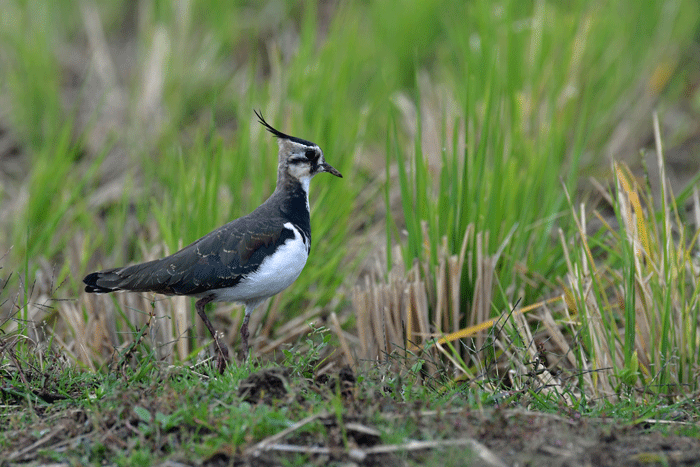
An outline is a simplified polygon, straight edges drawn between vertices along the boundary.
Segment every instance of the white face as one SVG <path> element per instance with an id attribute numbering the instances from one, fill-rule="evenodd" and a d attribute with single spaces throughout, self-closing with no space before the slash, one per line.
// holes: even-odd
<path id="1" fill-rule="evenodd" d="M 334 168 L 325 162 L 323 153 L 317 145 L 304 141 L 300 141 L 289 139 L 279 139 L 280 159 L 280 170 L 285 173 L 290 177 L 299 181 L 308 193 L 309 181 L 317 174 L 323 172 L 327 172 L 342 178 L 342 175 Z"/>
<path id="2" fill-rule="evenodd" d="M 299 180 L 302 184 L 307 186 L 311 178 L 318 173 L 322 171 L 325 164 L 322 152 L 318 146 L 306 146 L 289 141 L 288 145 L 292 150 L 287 160 L 288 169 L 291 176 Z"/>
<path id="3" fill-rule="evenodd" d="M 308 189 L 308 185 L 311 178 L 316 174 L 320 172 L 327 172 L 340 178 L 343 176 L 334 168 L 330 165 L 326 163 L 321 149 L 315 144 L 309 141 L 303 139 L 290 136 L 279 131 L 274 128 L 267 123 L 259 111 L 254 111 L 260 123 L 270 132 L 278 138 L 279 152 L 279 169 L 278 176 L 284 177 L 287 175 L 298 180 Z"/>

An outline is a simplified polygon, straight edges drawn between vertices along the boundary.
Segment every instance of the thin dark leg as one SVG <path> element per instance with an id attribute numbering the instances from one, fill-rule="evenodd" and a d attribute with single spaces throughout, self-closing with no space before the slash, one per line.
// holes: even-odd
<path id="1" fill-rule="evenodd" d="M 217 351 L 217 368 L 220 373 L 223 374 L 229 359 L 228 349 L 224 342 L 220 341 L 213 327 L 204 310 L 205 306 L 213 300 L 213 296 L 206 296 L 196 302 L 196 311 L 213 337 Z"/>
<path id="2" fill-rule="evenodd" d="M 249 336 L 248 323 L 253 310 L 246 306 L 245 314 L 242 325 L 240 331 L 242 340 L 243 356 L 244 361 L 247 360 L 249 353 L 248 338 Z"/>

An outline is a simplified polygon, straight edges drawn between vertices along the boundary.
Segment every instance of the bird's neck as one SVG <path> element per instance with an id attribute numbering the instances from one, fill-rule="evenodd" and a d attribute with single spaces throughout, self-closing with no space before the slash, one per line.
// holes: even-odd
<path id="1" fill-rule="evenodd" d="M 291 175 L 286 167 L 279 167 L 278 172 L 277 182 L 275 194 L 279 192 L 281 196 L 285 193 L 294 193 L 294 197 L 299 197 L 302 193 L 305 200 L 306 210 L 309 211 L 309 188 L 311 177 L 306 177 L 298 178 Z"/>
<path id="2" fill-rule="evenodd" d="M 271 198 L 276 198 L 282 212 L 289 220 L 302 229 L 310 238 L 310 211 L 308 193 L 310 179 L 301 180 L 291 177 L 286 177 L 281 180 L 278 179 L 277 187 Z"/>

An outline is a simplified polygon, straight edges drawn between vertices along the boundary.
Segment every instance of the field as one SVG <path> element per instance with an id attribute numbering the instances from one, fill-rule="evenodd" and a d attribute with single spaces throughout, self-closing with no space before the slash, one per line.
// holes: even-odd
<path id="1" fill-rule="evenodd" d="M 0 465 L 700 465 L 700 246 L 700 9 L 695 1 L 445 2 L 126 2 L 6 0 L 0 9 L 0 395 Z M 256 121 L 254 109 L 282 131 L 317 143 L 343 179 L 321 174 L 311 182 L 312 249 L 306 268 L 293 285 L 258 308 L 250 321 L 252 360 L 240 358 L 221 376 L 212 368 L 213 342 L 189 298 L 139 294 L 94 295 L 83 292 L 82 278 L 91 271 L 160 258 L 259 206 L 275 189 L 278 144 Z M 242 308 L 234 303 L 208 307 L 211 321 L 237 355 Z"/>

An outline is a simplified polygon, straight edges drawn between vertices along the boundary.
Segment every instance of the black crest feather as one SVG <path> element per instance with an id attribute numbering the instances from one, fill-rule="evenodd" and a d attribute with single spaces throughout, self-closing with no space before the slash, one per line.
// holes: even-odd
<path id="1" fill-rule="evenodd" d="M 284 139 L 301 144 L 311 147 L 317 147 L 316 144 L 306 140 L 288 135 L 278 130 L 273 127 L 268 123 L 266 121 L 259 110 L 254 110 L 255 115 L 258 117 L 259 123 L 263 125 L 266 129 L 276 137 L 280 139 Z"/>

